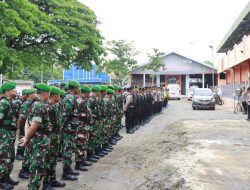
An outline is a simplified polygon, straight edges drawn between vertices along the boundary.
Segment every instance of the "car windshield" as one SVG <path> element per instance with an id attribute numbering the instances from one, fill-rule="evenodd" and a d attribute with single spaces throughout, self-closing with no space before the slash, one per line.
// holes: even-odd
<path id="1" fill-rule="evenodd" d="M 194 94 L 194 95 L 201 96 L 212 96 L 213 95 L 211 90 L 196 90 Z"/>

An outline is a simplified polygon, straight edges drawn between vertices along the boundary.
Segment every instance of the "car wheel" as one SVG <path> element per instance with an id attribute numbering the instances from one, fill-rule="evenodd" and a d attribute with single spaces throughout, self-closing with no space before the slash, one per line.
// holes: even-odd
<path id="1" fill-rule="evenodd" d="M 215 107 L 210 108 L 213 110 L 215 110 Z"/>

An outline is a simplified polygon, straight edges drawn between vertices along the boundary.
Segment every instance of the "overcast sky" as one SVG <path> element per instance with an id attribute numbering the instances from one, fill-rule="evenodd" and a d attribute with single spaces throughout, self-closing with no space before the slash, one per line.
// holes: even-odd
<path id="1" fill-rule="evenodd" d="M 176 51 L 195 59 L 202 61 L 211 60 L 212 55 L 209 45 L 212 45 L 216 49 L 224 36 L 248 2 L 248 0 L 79 0 L 91 8 L 95 13 L 102 24 L 98 26 L 106 40 L 116 40 L 125 39 L 129 41 L 133 41 L 140 54 L 137 58 L 140 64 L 147 61 L 147 53 L 152 53 L 152 48 L 157 48 L 166 53 Z M 219 59 L 220 55 L 216 55 L 216 63 Z"/>

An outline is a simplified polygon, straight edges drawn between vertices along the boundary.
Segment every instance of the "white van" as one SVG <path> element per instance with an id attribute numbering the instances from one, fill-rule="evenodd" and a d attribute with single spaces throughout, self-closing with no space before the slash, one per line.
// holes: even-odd
<path id="1" fill-rule="evenodd" d="M 177 84 L 169 84 L 167 87 L 169 90 L 170 99 L 176 99 L 180 100 L 180 86 Z"/>

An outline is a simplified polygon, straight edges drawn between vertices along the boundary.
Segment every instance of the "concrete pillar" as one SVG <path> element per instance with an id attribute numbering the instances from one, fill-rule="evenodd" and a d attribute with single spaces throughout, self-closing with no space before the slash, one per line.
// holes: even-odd
<path id="1" fill-rule="evenodd" d="M 186 95 L 188 95 L 189 87 L 190 82 L 189 79 L 189 75 L 186 75 Z"/>
<path id="2" fill-rule="evenodd" d="M 143 87 L 145 87 L 146 81 L 146 76 L 144 72 L 143 74 Z"/>
<path id="3" fill-rule="evenodd" d="M 205 74 L 203 72 L 202 77 L 202 88 L 205 88 Z"/>
<path id="4" fill-rule="evenodd" d="M 160 75 L 156 75 L 156 86 L 160 87 Z"/>

